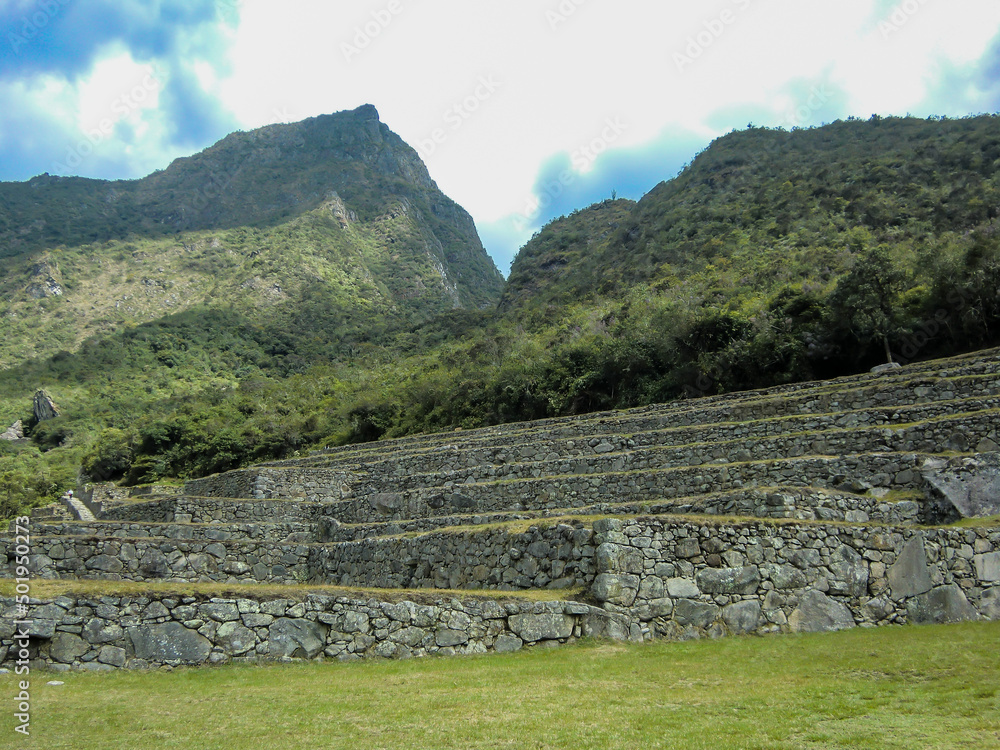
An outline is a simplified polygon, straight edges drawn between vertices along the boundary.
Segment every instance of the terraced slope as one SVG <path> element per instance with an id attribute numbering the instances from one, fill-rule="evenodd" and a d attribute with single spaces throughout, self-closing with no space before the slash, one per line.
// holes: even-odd
<path id="1" fill-rule="evenodd" d="M 854 626 L 1000 617 L 1000 526 L 986 519 L 950 526 L 972 507 L 995 509 L 1000 489 L 1000 352 L 991 351 L 869 375 L 674 403 L 626 411 L 365 444 L 189 482 L 181 494 L 118 499 L 98 493 L 89 504 L 98 519 L 67 521 L 39 516 L 31 526 L 30 566 L 35 577 L 147 582 L 144 596 L 64 597 L 36 608 L 31 657 L 50 663 L 95 668 L 322 655 L 343 658 L 505 650 L 593 635 L 632 639 L 835 629 Z M 204 595 L 171 595 L 170 588 L 192 583 L 208 586 Z M 246 586 L 238 598 L 211 597 L 234 585 Z M 7 538 L 7 561 L 16 569 L 17 546 Z M 291 587 L 254 594 L 254 585 Z M 329 589 L 325 586 L 365 588 L 365 594 Z M 486 591 L 511 592 L 500 599 L 481 596 Z M 302 598 L 301 583 L 319 591 Z M 9 599 L 3 616 L 17 613 Z"/>

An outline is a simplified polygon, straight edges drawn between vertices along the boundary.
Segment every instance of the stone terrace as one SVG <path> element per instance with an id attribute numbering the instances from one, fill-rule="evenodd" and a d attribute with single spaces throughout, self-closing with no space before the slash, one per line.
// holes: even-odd
<path id="1" fill-rule="evenodd" d="M 88 502 L 97 515 L 39 512 L 32 519 L 29 560 L 18 560 L 17 539 L 3 539 L 10 577 L 26 561 L 33 577 L 155 583 L 144 596 L 64 597 L 34 605 L 29 652 L 53 668 L 110 668 L 271 658 L 393 656 L 501 651 L 595 635 L 634 640 L 835 629 L 855 626 L 1000 617 L 1000 528 L 982 522 L 965 527 L 946 526 L 964 516 L 1000 514 L 1000 355 L 991 351 L 874 374 L 590 415 L 356 445 L 189 482 L 181 493 L 128 496 L 116 489 Z M 203 599 L 161 593 L 164 584 L 303 584 L 408 590 L 412 593 L 310 595 Z M 13 658 L 15 601 L 0 599 L 0 657 Z M 524 592 L 550 591 L 553 601 L 529 602 L 516 598 Z M 476 599 L 482 590 L 512 592 L 508 599 Z M 468 590 L 471 598 L 435 595 L 441 589 Z"/>

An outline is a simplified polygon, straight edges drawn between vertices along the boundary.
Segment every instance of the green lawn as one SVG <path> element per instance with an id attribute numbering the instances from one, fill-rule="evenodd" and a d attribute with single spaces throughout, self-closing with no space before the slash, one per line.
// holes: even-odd
<path id="1" fill-rule="evenodd" d="M 659 643 L 634 646 L 599 642 L 499 657 L 447 658 L 351 664 L 317 663 L 255 667 L 231 667 L 101 675 L 34 673 L 32 677 L 32 741 L 17 743 L 9 709 L 0 720 L 0 747 L 86 750 L 148 748 L 287 750 L 297 748 L 407 748 L 498 748 L 647 749 L 920 748 L 1000 749 L 1000 622 L 937 627 L 884 628 L 818 635 L 727 639 L 713 642 Z M 13 674 L 0 676 L 0 695 L 16 696 Z M 61 686 L 45 685 L 51 678 L 66 682 Z"/>

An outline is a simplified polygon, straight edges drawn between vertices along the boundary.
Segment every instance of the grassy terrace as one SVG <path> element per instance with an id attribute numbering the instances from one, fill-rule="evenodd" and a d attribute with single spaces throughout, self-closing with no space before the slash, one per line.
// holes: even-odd
<path id="1" fill-rule="evenodd" d="M 845 748 L 920 750 L 1000 747 L 1000 623 L 971 623 L 949 626 L 858 629 L 831 634 L 630 645 L 591 642 L 552 650 L 531 650 L 512 655 L 341 664 L 334 662 L 190 669 L 141 673 L 31 675 L 31 743 L 16 743 L 9 714 L 0 720 L 0 746 L 55 750 L 135 750 L 149 748 L 214 750 L 348 748 L 593 750 L 668 748 L 727 750 L 787 750 Z M 0 695 L 16 696 L 15 675 L 0 675 Z"/>

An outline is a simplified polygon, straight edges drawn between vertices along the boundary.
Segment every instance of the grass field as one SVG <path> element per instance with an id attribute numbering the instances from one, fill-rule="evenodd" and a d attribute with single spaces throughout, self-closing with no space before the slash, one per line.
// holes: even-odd
<path id="1" fill-rule="evenodd" d="M 178 748 L 205 750 L 292 750 L 298 748 L 432 749 L 441 748 L 615 749 L 636 748 L 786 749 L 799 748 L 1000 748 L 1000 622 L 861 630 L 829 634 L 632 645 L 597 642 L 503 656 L 440 658 L 343 664 L 335 662 L 191 669 L 140 673 L 82 674 L 32 673 L 31 738 L 25 743 L 13 732 L 12 711 L 4 710 L 0 747 L 87 750 Z M 0 675 L 0 696 L 16 696 L 15 675 Z"/>

